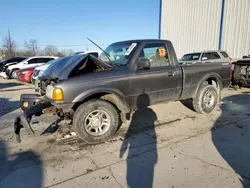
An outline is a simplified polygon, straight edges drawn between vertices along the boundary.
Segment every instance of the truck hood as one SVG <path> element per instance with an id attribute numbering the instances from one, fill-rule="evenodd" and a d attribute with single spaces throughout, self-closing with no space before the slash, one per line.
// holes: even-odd
<path id="1" fill-rule="evenodd" d="M 60 80 L 64 80 L 74 76 L 86 73 L 94 72 L 99 71 L 109 70 L 114 68 L 115 67 L 105 62 L 100 59 L 88 54 L 79 54 L 77 55 L 69 56 L 59 59 L 61 60 L 56 61 L 53 63 L 44 71 L 42 79 Z"/>

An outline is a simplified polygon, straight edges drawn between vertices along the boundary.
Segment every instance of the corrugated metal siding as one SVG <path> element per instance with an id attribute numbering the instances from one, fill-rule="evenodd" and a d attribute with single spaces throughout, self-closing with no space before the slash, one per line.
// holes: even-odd
<path id="1" fill-rule="evenodd" d="M 177 56 L 179 59 L 183 54 L 196 51 L 217 49 L 218 45 L 220 25 L 221 9 L 222 4 L 221 0 L 162 0 L 161 34 L 161 38 L 171 40 L 176 50 Z"/>
<path id="2" fill-rule="evenodd" d="M 250 0 L 226 0 L 225 3 L 225 11 L 223 28 L 222 43 L 222 49 L 225 49 L 229 54 L 232 57 L 238 58 L 243 56 L 244 55 L 248 55 L 250 52 Z"/>

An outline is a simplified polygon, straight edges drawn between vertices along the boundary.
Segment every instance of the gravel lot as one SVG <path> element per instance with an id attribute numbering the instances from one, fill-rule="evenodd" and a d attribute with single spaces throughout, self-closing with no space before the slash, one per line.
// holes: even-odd
<path id="1" fill-rule="evenodd" d="M 60 120 L 52 114 L 48 114 L 32 119 L 32 125 L 36 131 L 35 135 L 29 135 L 22 129 L 21 134 L 22 143 L 16 144 L 13 132 L 13 121 L 21 112 L 19 105 L 20 93 L 34 93 L 33 85 L 23 84 L 13 80 L 4 80 L 0 78 L 0 187 L 23 187 L 27 188 L 46 187 L 60 187 L 64 188 L 75 187 L 105 187 L 109 188 L 124 187 L 165 187 L 176 188 L 183 187 L 187 188 L 216 187 L 224 188 L 237 187 L 250 187 L 250 96 L 250 89 L 246 88 L 237 91 L 225 89 L 222 94 L 223 102 L 217 106 L 213 113 L 209 115 L 201 115 L 196 113 L 189 108 L 187 103 L 175 102 L 154 105 L 147 109 L 135 112 L 131 117 L 131 121 L 121 127 L 117 134 L 108 142 L 98 145 L 89 145 L 68 134 L 72 131 L 69 122 Z"/>

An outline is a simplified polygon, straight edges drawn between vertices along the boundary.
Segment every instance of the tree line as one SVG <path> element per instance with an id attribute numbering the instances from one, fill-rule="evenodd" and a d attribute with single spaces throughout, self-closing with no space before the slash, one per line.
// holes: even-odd
<path id="1" fill-rule="evenodd" d="M 35 39 L 31 39 L 27 41 L 24 42 L 24 49 L 22 50 L 17 50 L 18 45 L 11 35 L 10 32 L 10 30 L 8 30 L 8 35 L 5 37 L 3 39 L 2 47 L 0 47 L 0 60 L 2 55 L 2 59 L 7 59 L 12 57 L 23 56 L 27 57 L 28 56 L 44 55 L 51 56 L 57 56 L 59 57 L 72 55 L 75 52 L 71 49 L 66 49 L 60 50 L 54 45 L 46 45 L 42 50 L 40 47 L 37 40 Z"/>

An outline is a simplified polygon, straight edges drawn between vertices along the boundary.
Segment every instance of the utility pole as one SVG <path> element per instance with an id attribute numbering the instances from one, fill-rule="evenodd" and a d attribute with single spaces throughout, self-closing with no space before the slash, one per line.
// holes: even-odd
<path id="1" fill-rule="evenodd" d="M 8 34 L 9 48 L 9 53 L 10 57 L 13 57 L 12 50 L 12 41 L 10 33 L 10 29 L 8 29 Z"/>

